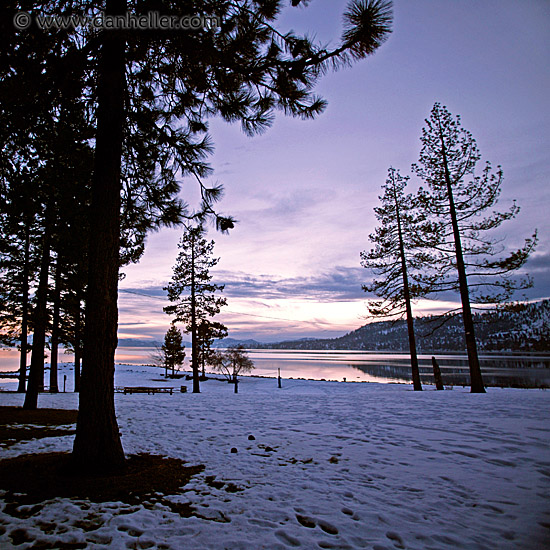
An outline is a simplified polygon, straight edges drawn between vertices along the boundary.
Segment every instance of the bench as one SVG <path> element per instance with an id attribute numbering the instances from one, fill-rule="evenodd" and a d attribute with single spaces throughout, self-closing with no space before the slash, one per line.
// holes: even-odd
<path id="1" fill-rule="evenodd" d="M 170 387 L 123 387 L 123 394 L 144 393 L 148 394 L 163 393 L 169 393 L 172 395 L 174 388 Z"/>

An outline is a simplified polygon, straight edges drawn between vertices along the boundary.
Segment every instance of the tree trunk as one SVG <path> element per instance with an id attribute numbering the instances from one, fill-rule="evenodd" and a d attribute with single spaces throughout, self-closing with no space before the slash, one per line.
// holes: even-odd
<path id="1" fill-rule="evenodd" d="M 80 295 L 78 291 L 77 296 L 77 309 L 75 323 L 74 355 L 74 392 L 80 392 L 80 375 L 81 351 L 81 308 Z"/>
<path id="2" fill-rule="evenodd" d="M 198 350 L 196 312 L 195 278 L 195 237 L 193 233 L 192 238 L 191 265 L 191 318 L 192 352 L 192 364 L 193 386 L 193 393 L 200 393 L 199 371 L 198 358 Z"/>
<path id="3" fill-rule="evenodd" d="M 433 355 L 431 358 L 434 375 L 434 379 L 436 387 L 436 390 L 440 390 L 438 391 L 444 390 L 440 367 L 435 357 Z"/>
<path id="4" fill-rule="evenodd" d="M 25 235 L 23 277 L 22 302 L 22 316 L 21 327 L 20 350 L 20 358 L 19 379 L 17 392 L 24 393 L 26 388 L 26 371 L 27 361 L 28 339 L 28 323 L 29 295 L 30 247 L 30 232 L 29 223 L 27 219 L 25 226 Z"/>
<path id="5" fill-rule="evenodd" d="M 80 390 L 80 382 L 81 360 L 81 353 L 80 344 L 75 348 L 74 359 L 74 392 L 78 393 Z"/>
<path id="6" fill-rule="evenodd" d="M 394 194 L 396 209 L 396 218 L 398 230 L 399 249 L 401 260 L 405 305 L 406 305 L 406 317 L 408 333 L 409 345 L 411 360 L 411 368 L 413 383 L 413 387 L 414 391 L 422 391 L 422 387 L 420 379 L 415 337 L 414 328 L 414 322 L 412 312 L 406 260 L 401 221 L 401 215 L 397 198 L 394 186 Z"/>
<path id="7" fill-rule="evenodd" d="M 453 231 L 460 293 L 462 305 L 464 327 L 471 382 L 471 393 L 485 393 L 479 361 L 470 302 L 466 271 L 464 261 L 461 240 L 453 194 L 444 140 L 441 133 L 442 148 L 445 176 Z"/>
<path id="8" fill-rule="evenodd" d="M 90 220 L 89 262 L 88 285 L 85 316 L 84 351 L 76 435 L 73 448 L 73 467 L 82 472 L 101 472 L 120 471 L 124 466 L 125 460 L 115 413 L 114 400 L 114 359 L 117 340 L 118 311 L 117 304 L 120 232 L 121 159 L 123 138 L 125 79 L 125 39 L 119 30 L 104 31 L 98 70 L 98 97 L 97 126 Z M 126 0 L 107 0 L 106 14 L 117 15 L 126 13 Z"/>
<path id="9" fill-rule="evenodd" d="M 56 265 L 53 302 L 54 306 L 52 322 L 51 345 L 50 370 L 50 393 L 59 393 L 58 382 L 58 354 L 59 334 L 60 312 L 60 295 L 61 273 L 61 265 L 60 256 L 58 252 Z"/>
<path id="10" fill-rule="evenodd" d="M 44 355 L 45 347 L 46 329 L 48 318 L 47 308 L 48 288 L 48 280 L 50 260 L 50 250 L 51 230 L 50 215 L 51 217 L 50 205 L 46 210 L 42 249 L 42 253 L 39 278 L 39 282 L 36 294 L 36 303 L 34 317 L 34 325 L 31 363 L 29 371 L 29 381 L 23 407 L 24 409 L 33 410 L 37 409 L 38 401 L 38 393 L 44 389 Z"/>

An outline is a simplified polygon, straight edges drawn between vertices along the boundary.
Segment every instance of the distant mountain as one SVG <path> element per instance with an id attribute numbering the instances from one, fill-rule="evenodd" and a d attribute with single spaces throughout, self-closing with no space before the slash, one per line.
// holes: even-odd
<path id="1" fill-rule="evenodd" d="M 118 338 L 118 347 L 153 347 L 162 345 L 162 342 L 157 341 L 148 339 L 143 340 L 130 338 Z"/>
<path id="2" fill-rule="evenodd" d="M 491 311 L 474 315 L 475 328 L 479 351 L 505 351 L 546 352 L 550 351 L 550 300 L 544 300 L 536 303 L 515 306 L 512 311 Z M 295 340 L 257 346 L 263 349 L 336 350 L 403 351 L 408 351 L 408 335 L 405 320 L 395 322 L 387 321 L 370 323 L 339 338 L 329 339 Z M 418 352 L 465 351 L 462 316 L 432 316 L 415 319 L 415 332 Z"/>
<path id="3" fill-rule="evenodd" d="M 163 342 L 149 339 L 118 338 L 118 347 L 146 347 L 151 348 L 163 345 Z M 183 345 L 187 348 L 191 347 L 191 343 L 186 341 L 182 341 Z"/>
<path id="4" fill-rule="evenodd" d="M 247 348 L 260 346 L 262 344 L 256 340 L 250 339 L 242 340 L 230 338 L 226 338 L 214 341 L 213 348 L 226 348 L 231 346 L 242 345 Z M 118 347 L 151 347 L 162 346 L 163 342 L 149 339 L 118 338 Z M 191 348 L 191 341 L 184 341 L 183 343 L 186 348 Z"/>
<path id="5" fill-rule="evenodd" d="M 233 346 L 241 345 L 246 348 L 251 349 L 257 348 L 262 345 L 258 341 L 251 339 L 242 340 L 234 339 L 229 337 L 214 341 L 213 346 L 211 347 L 218 348 L 227 348 Z"/>
<path id="6" fill-rule="evenodd" d="M 501 351 L 550 352 L 550 300 L 545 300 L 530 304 L 520 304 L 510 311 L 490 311 L 473 315 L 479 351 Z M 225 348 L 237 345 L 250 349 L 344 350 L 393 351 L 408 351 L 408 335 L 405 321 L 381 321 L 367 324 L 338 338 L 328 339 L 305 338 L 275 343 L 261 343 L 253 339 L 244 339 L 225 338 L 214 342 L 213 348 Z M 429 316 L 415 319 L 415 330 L 418 351 L 426 353 L 448 351 L 465 352 L 462 316 Z M 120 347 L 154 347 L 163 343 L 149 339 L 145 340 L 122 338 L 118 341 Z M 191 346 L 190 342 L 183 342 L 188 350 Z"/>

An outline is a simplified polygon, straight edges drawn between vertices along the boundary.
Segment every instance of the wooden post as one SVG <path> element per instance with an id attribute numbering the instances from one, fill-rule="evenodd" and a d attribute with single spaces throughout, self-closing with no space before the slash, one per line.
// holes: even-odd
<path id="1" fill-rule="evenodd" d="M 436 390 L 444 390 L 440 368 L 435 357 L 433 355 L 431 359 L 432 362 L 436 387 Z"/>
<path id="2" fill-rule="evenodd" d="M 282 388 L 280 372 L 280 368 L 278 368 L 278 387 L 279 389 Z"/>
<path id="3" fill-rule="evenodd" d="M 65 394 L 66 390 L 66 385 L 67 375 L 64 375 L 63 391 Z"/>
<path id="4" fill-rule="evenodd" d="M 238 392 L 238 384 L 239 382 L 236 376 L 234 379 L 234 393 L 237 394 Z"/>

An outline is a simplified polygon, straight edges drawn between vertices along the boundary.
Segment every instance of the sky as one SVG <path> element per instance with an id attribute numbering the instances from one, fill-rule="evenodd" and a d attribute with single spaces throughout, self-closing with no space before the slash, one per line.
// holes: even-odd
<path id="1" fill-rule="evenodd" d="M 216 149 L 209 162 L 215 171 L 209 183 L 222 183 L 226 194 L 217 209 L 240 220 L 228 236 L 209 230 L 219 264 L 212 271 L 216 283 L 224 284 L 228 304 L 217 318 L 228 326 L 230 337 L 268 342 L 309 337 L 336 338 L 367 323 L 366 295 L 361 288 L 370 275 L 360 264 L 360 252 L 370 248 L 368 237 L 377 224 L 373 211 L 391 165 L 410 175 L 410 165 L 418 160 L 421 130 L 435 102 L 440 102 L 462 119 L 462 125 L 474 135 L 484 161 L 503 166 L 504 178 L 499 206 L 506 210 L 515 198 L 521 210 L 517 218 L 504 224 L 497 233 L 509 247 L 518 246 L 538 228 L 540 242 L 526 268 L 536 283 L 526 294 L 529 300 L 550 297 L 550 248 L 548 244 L 550 196 L 548 169 L 550 165 L 550 2 L 545 0 L 394 0 L 393 33 L 373 56 L 322 77 L 315 91 L 329 102 L 326 111 L 311 122 L 278 115 L 274 124 L 263 136 L 246 137 L 238 125 L 230 125 L 216 118 L 210 121 L 210 133 Z M 119 294 L 119 338 L 162 339 L 171 319 L 161 309 L 169 303 L 163 290 L 171 277 L 182 229 L 165 229 L 148 237 L 146 252 L 139 264 L 126 267 Z M 310 35 L 323 44 L 338 46 L 346 0 L 312 0 L 307 7 L 284 9 L 277 27 Z M 414 305 L 415 316 L 441 312 L 454 308 L 459 296 L 446 296 L 444 300 L 424 300 Z M 182 196 L 192 206 L 198 206 L 198 191 L 193 181 L 182 181 Z M 413 175 L 410 182 L 410 192 L 420 185 Z"/>

